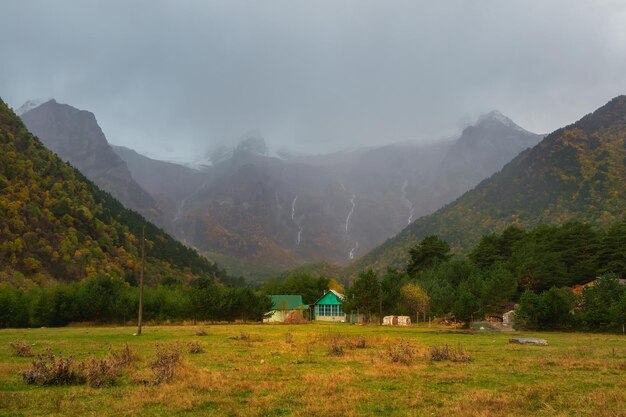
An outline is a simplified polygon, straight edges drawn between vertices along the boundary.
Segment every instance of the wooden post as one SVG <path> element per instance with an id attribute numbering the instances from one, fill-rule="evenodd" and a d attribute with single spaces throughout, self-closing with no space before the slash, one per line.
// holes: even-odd
<path id="1" fill-rule="evenodd" d="M 382 307 L 382 289 L 379 284 L 379 325 L 381 325 L 383 324 Z"/>
<path id="2" fill-rule="evenodd" d="M 139 295 L 138 322 L 138 326 L 137 335 L 142 335 L 142 321 L 143 299 L 144 276 L 145 262 L 145 224 L 142 229 L 141 254 L 141 268 L 140 272 Z"/>

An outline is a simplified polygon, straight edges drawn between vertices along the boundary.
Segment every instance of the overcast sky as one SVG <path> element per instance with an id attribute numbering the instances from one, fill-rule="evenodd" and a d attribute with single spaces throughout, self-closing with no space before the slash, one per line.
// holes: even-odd
<path id="1" fill-rule="evenodd" d="M 346 147 L 412 140 L 425 140 L 449 135 L 464 121 L 496 108 L 525 128 L 543 134 L 579 118 L 615 96 L 626 93 L 626 1 L 581 0 L 467 1 L 320 0 L 310 1 L 226 0 L 222 1 L 0 0 L 0 96 L 16 109 L 26 100 L 51 98 L 94 112 L 109 141 L 165 158 L 191 158 L 218 142 L 235 138 L 255 129 L 261 132 L 273 148 L 284 147 L 303 152 L 323 152 Z"/>

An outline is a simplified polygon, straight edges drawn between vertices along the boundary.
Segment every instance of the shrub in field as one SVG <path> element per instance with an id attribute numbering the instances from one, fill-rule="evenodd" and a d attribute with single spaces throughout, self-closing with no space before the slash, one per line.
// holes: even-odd
<path id="1" fill-rule="evenodd" d="M 366 348 L 366 339 L 363 337 L 356 337 L 358 338 L 354 338 L 348 339 L 347 344 L 348 342 L 348 347 L 351 349 L 362 349 Z"/>
<path id="2" fill-rule="evenodd" d="M 460 345 L 455 349 L 450 349 L 448 345 L 444 345 L 443 347 L 436 346 L 431 348 L 430 355 L 430 359 L 434 361 L 443 361 L 448 360 L 454 362 L 467 362 L 472 361 L 470 357 L 464 350 Z"/>
<path id="3" fill-rule="evenodd" d="M 55 356 L 50 350 L 45 355 L 38 355 L 36 359 L 32 362 L 31 368 L 19 373 L 27 384 L 42 385 L 71 385 L 84 383 L 85 379 L 78 368 L 77 370 L 72 357 L 64 358 Z"/>
<path id="4" fill-rule="evenodd" d="M 389 345 L 386 351 L 386 355 L 389 360 L 394 363 L 398 363 L 406 365 L 410 365 L 412 363 L 415 356 L 415 351 L 409 342 L 404 340 L 400 340 L 393 344 Z"/>
<path id="5" fill-rule="evenodd" d="M 113 350 L 110 351 L 110 357 L 118 366 L 125 367 L 138 360 L 138 356 L 127 343 L 119 351 Z"/>
<path id="6" fill-rule="evenodd" d="M 200 343 L 196 342 L 197 341 L 193 341 L 188 343 L 188 352 L 191 354 L 199 354 L 204 352 L 204 350 Z"/>
<path id="7" fill-rule="evenodd" d="M 27 342 L 23 341 L 15 341 L 10 343 L 10 347 L 11 347 L 15 356 L 22 357 L 30 357 L 34 356 L 34 354 L 32 348 Z"/>
<path id="8" fill-rule="evenodd" d="M 149 364 L 153 374 L 152 384 L 157 385 L 161 383 L 170 381 L 174 376 L 176 370 L 180 363 L 181 357 L 181 352 L 179 346 L 173 345 L 169 346 L 157 345 L 156 348 L 156 359 Z"/>
<path id="9" fill-rule="evenodd" d="M 344 352 L 343 345 L 342 346 L 340 337 L 336 336 L 332 336 L 330 339 L 329 344 L 328 355 L 331 356 L 343 356 Z"/>
<path id="10" fill-rule="evenodd" d="M 92 387 L 96 388 L 114 385 L 120 375 L 120 363 L 116 361 L 113 357 L 102 359 L 89 359 L 80 364 L 80 369 L 87 384 Z"/>

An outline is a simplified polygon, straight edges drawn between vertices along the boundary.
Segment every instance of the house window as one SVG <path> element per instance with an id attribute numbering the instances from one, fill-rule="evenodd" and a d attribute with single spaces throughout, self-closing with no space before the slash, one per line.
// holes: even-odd
<path id="1" fill-rule="evenodd" d="M 344 315 L 341 305 L 325 304 L 320 304 L 315 306 L 315 310 L 316 316 L 328 316 L 335 317 Z"/>

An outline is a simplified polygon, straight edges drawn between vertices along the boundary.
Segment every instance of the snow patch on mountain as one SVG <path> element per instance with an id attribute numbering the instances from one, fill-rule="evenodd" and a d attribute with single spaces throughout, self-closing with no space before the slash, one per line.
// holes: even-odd
<path id="1" fill-rule="evenodd" d="M 50 101 L 50 99 L 45 99 L 47 100 L 31 100 L 27 101 L 14 112 L 19 116 L 21 116 L 27 112 L 35 108 L 48 101 Z"/>
<path id="2" fill-rule="evenodd" d="M 518 125 L 509 118 L 496 109 L 486 114 L 480 116 L 476 124 L 478 126 L 482 124 L 486 124 L 492 122 L 496 122 L 513 129 L 522 132 L 526 132 L 530 133 Z"/>

